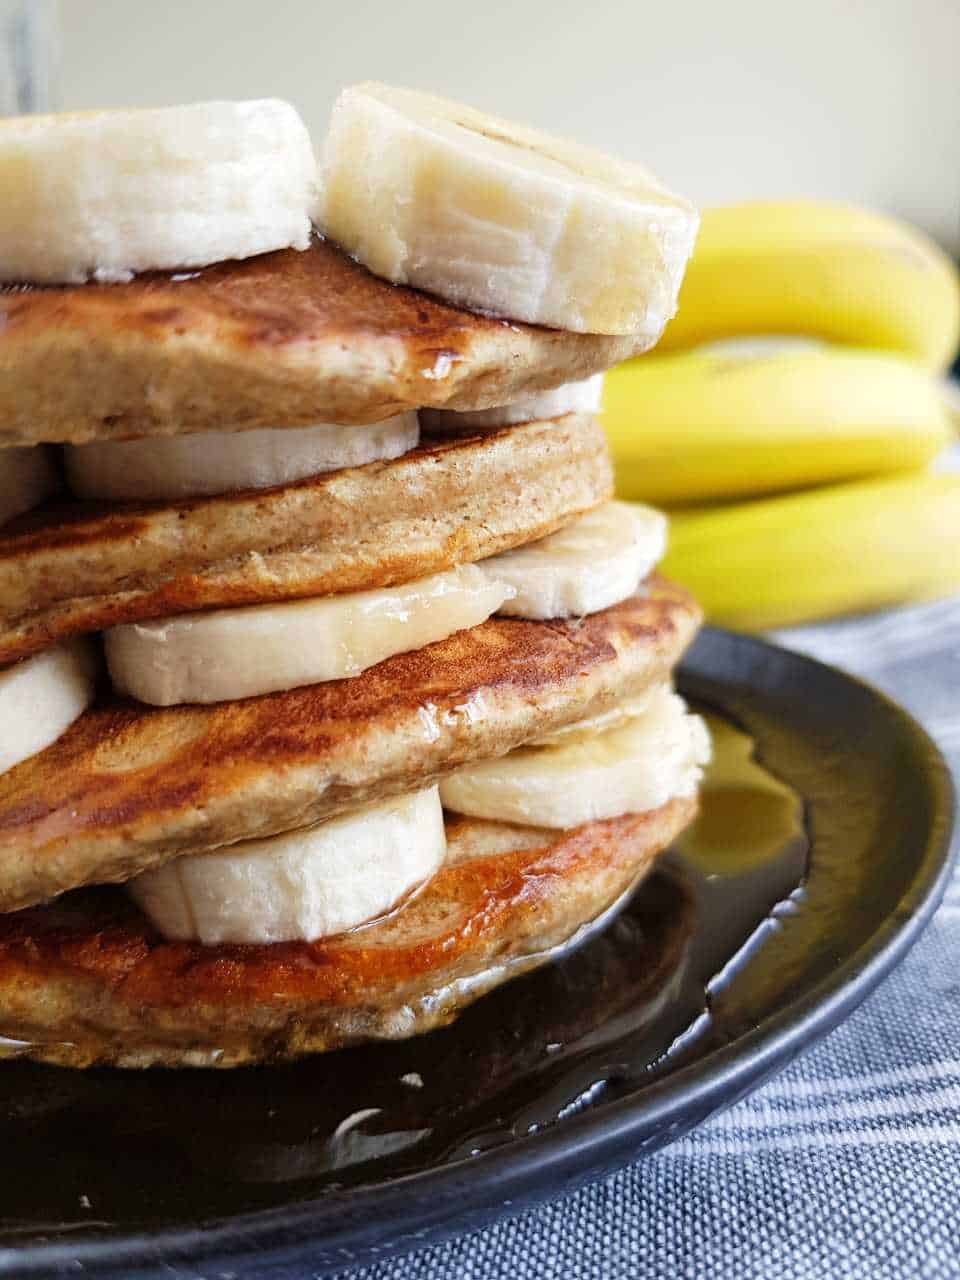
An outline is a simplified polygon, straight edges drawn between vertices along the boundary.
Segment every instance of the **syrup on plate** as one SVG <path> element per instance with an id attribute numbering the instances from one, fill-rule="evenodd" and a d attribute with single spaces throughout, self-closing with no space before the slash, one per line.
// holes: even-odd
<path id="1" fill-rule="evenodd" d="M 722 718 L 708 716 L 716 754 L 703 788 L 701 816 L 612 919 L 544 968 L 501 987 L 465 1011 L 451 1027 L 405 1042 L 364 1046 L 284 1066 L 226 1071 L 79 1072 L 16 1062 L 0 1068 L 0 1143 L 16 1154 L 17 1174 L 5 1187 L 0 1242 L 64 1230 L 159 1224 L 271 1207 L 282 1183 L 284 1203 L 356 1182 L 366 1183 L 469 1155 L 542 1128 L 662 1075 L 749 1027 L 779 955 L 783 919 L 804 909 L 808 847 L 801 798 L 753 757 L 753 740 Z M 768 953 L 763 965 L 745 963 L 761 949 Z"/>

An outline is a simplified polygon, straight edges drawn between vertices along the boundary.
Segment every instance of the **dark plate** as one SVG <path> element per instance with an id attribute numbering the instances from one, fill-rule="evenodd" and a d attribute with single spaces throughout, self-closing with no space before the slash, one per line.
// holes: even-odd
<path id="1" fill-rule="evenodd" d="M 762 642 L 707 629 L 683 665 L 682 688 L 715 719 L 720 760 L 705 790 L 703 818 L 617 917 L 574 953 L 478 1002 L 453 1027 L 407 1043 L 352 1050 L 288 1067 L 226 1072 L 78 1073 L 17 1063 L 0 1068 L 0 1144 L 6 1156 L 0 1210 L 0 1274 L 212 1275 L 217 1265 L 235 1275 L 322 1272 L 412 1249 L 557 1196 L 669 1142 L 760 1083 L 844 1019 L 904 955 L 932 913 L 947 881 L 952 795 L 946 767 L 922 729 L 884 696 L 834 670 Z"/>

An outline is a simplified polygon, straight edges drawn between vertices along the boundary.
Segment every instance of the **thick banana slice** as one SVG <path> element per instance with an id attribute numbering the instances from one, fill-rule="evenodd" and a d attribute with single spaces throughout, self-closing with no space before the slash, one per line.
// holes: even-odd
<path id="1" fill-rule="evenodd" d="M 42 447 L 10 448 L 0 450 L 0 526 L 36 505 L 56 489 L 57 483 L 56 471 L 48 449 Z"/>
<path id="2" fill-rule="evenodd" d="M 416 413 L 406 413 L 366 427 L 323 424 L 305 428 L 252 430 L 244 432 L 214 432 L 69 446 L 65 451 L 68 482 L 79 497 L 116 500 L 172 500 L 285 485 L 313 475 L 381 460 L 392 460 L 418 446 L 419 426 Z"/>
<path id="3" fill-rule="evenodd" d="M 316 218 L 319 228 L 380 277 L 430 291 L 456 304 L 505 317 L 580 332 L 644 335 L 652 346 L 675 311 L 680 282 L 695 239 L 699 218 L 691 205 L 668 191 L 644 168 L 423 93 L 364 83 L 343 92 L 335 105 L 325 148 L 323 185 Z"/>
<path id="4" fill-rule="evenodd" d="M 588 615 L 617 604 L 631 596 L 665 553 L 667 520 L 660 512 L 644 506 L 613 501 L 594 509 L 548 537 L 482 561 L 480 567 L 494 579 L 509 584 L 515 591 L 499 609 L 501 614 L 535 620 Z"/>
<path id="5" fill-rule="evenodd" d="M 85 709 L 93 699 L 96 670 L 95 652 L 89 640 L 78 639 L 60 647 L 49 650 L 0 671 L 0 774 L 52 744 Z"/>
<path id="6" fill-rule="evenodd" d="M 446 851 L 444 821 L 436 786 L 418 793 L 391 799 L 308 829 L 257 840 L 251 840 L 211 853 L 181 857 L 126 883 L 128 892 L 165 937 L 177 940 L 197 939 L 205 944 L 309 941 L 343 932 L 383 914 L 440 868 Z"/>
<path id="7" fill-rule="evenodd" d="M 199 266 L 287 247 L 307 249 L 310 236 L 310 210 L 317 197 L 317 169 L 309 135 L 295 108 L 279 99 L 242 102 L 211 102 L 149 110 L 123 110 L 18 117 L 0 122 L 0 180 L 5 192 L 0 260 L 0 280 L 81 283 L 89 279 L 121 282 L 140 270 Z"/>
<path id="8" fill-rule="evenodd" d="M 489 409 L 464 412 L 422 409 L 419 416 L 424 429 L 429 432 L 447 434 L 465 434 L 535 421 L 546 421 L 572 413 L 594 413 L 600 410 L 604 375 L 599 374 L 583 381 L 568 383 L 551 390 L 531 395 L 507 405 Z"/>
<path id="9" fill-rule="evenodd" d="M 109 672 L 117 689 L 152 705 L 219 702 L 353 676 L 394 654 L 417 649 L 484 621 L 501 607 L 513 589 L 471 564 L 400 586 L 323 598 L 189 614 L 161 621 L 120 625 L 104 635 Z"/>
<path id="10" fill-rule="evenodd" d="M 499 758 L 468 765 L 439 784 L 444 808 L 476 817 L 522 824 L 567 829 L 592 821 L 651 810 L 674 798 L 693 795 L 710 754 L 709 738 L 703 720 L 689 713 L 682 699 L 665 686 L 656 690 L 639 716 L 618 727 L 601 732 L 592 738 L 536 748 L 524 747 Z"/>

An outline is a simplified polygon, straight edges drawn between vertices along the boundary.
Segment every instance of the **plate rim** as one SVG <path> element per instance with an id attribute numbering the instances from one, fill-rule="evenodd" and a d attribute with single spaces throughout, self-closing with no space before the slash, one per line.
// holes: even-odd
<path id="1" fill-rule="evenodd" d="M 312 1248 L 327 1255 L 309 1259 L 315 1274 L 336 1271 L 435 1244 L 541 1202 L 554 1199 L 601 1175 L 601 1157 L 618 1149 L 607 1173 L 670 1143 L 661 1139 L 664 1125 L 686 1114 L 673 1136 L 680 1137 L 716 1111 L 731 1105 L 841 1023 L 905 957 L 936 911 L 960 854 L 952 842 L 958 795 L 945 757 L 922 725 L 892 697 L 857 675 L 763 638 L 706 625 L 699 634 L 705 641 L 789 654 L 790 660 L 861 687 L 872 699 L 880 701 L 927 758 L 926 776 L 932 805 L 922 853 L 904 893 L 871 934 L 837 968 L 748 1031 L 646 1087 L 473 1156 L 283 1206 L 209 1219 L 200 1225 L 164 1227 L 90 1239 L 74 1236 L 17 1246 L 0 1245 L 0 1274 L 47 1275 L 66 1265 L 124 1267 L 126 1276 L 148 1276 L 155 1268 L 185 1262 L 243 1261 L 245 1256 L 276 1267 Z M 375 1198 L 377 1218 L 391 1220 L 394 1203 L 408 1205 L 413 1195 L 422 1203 L 416 1222 L 402 1227 L 388 1243 L 365 1243 L 367 1211 Z M 316 1230 L 338 1212 L 358 1220 L 343 1237 L 327 1244 Z M 474 1206 L 451 1220 L 447 1207 L 463 1184 L 471 1184 Z M 658 1141 L 643 1143 L 655 1128 Z M 486 1195 L 475 1194 L 478 1181 Z"/>

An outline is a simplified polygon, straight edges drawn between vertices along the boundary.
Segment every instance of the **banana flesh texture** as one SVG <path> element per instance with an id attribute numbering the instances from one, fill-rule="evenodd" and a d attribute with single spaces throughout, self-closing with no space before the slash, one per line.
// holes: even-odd
<path id="1" fill-rule="evenodd" d="M 315 220 L 319 229 L 380 277 L 431 292 L 457 305 L 509 318 L 579 332 L 641 335 L 652 346 L 673 314 L 684 268 L 693 246 L 699 218 L 690 203 L 670 193 L 644 168 L 427 94 L 372 83 L 345 89 L 334 108 L 324 154 L 322 189 Z"/>
<path id="2" fill-rule="evenodd" d="M 508 405 L 489 409 L 463 412 L 421 409 L 419 415 L 424 431 L 442 434 L 467 434 L 535 421 L 546 421 L 571 413 L 595 413 L 600 409 L 604 374 L 598 374 L 588 379 L 563 385 L 554 389 L 530 395 Z"/>
<path id="3" fill-rule="evenodd" d="M 57 488 L 57 475 L 50 453 L 45 447 L 9 448 L 0 450 L 0 526 L 35 506 Z"/>
<path id="4" fill-rule="evenodd" d="M 667 532 L 666 517 L 649 507 L 609 501 L 547 537 L 482 561 L 480 567 L 496 581 L 506 583 L 513 591 L 498 608 L 501 615 L 541 620 L 589 615 L 631 597 L 664 554 Z"/>
<path id="5" fill-rule="evenodd" d="M 176 940 L 198 940 L 205 944 L 266 944 L 298 940 L 310 941 L 344 932 L 384 914 L 439 869 L 446 852 L 444 820 L 436 786 L 424 791 L 383 802 L 301 831 L 241 843 L 216 852 L 182 857 L 132 879 L 125 885 L 129 894 L 165 937 Z"/>
<path id="6" fill-rule="evenodd" d="M 416 413 L 406 413 L 366 427 L 324 424 L 303 428 L 253 430 L 244 432 L 214 432 L 69 446 L 64 450 L 68 482 L 75 495 L 84 498 L 111 500 L 172 500 L 287 485 L 316 474 L 396 458 L 418 446 L 420 429 Z"/>
<path id="7" fill-rule="evenodd" d="M 887 216 L 851 206 L 812 201 L 752 202 L 704 211 L 696 249 L 684 278 L 678 314 L 669 324 L 658 349 L 663 352 L 689 348 L 712 339 L 762 333 L 793 333 L 816 336 L 833 343 L 890 350 L 907 356 L 936 372 L 949 366 L 960 342 L 960 283 L 956 267 L 938 246 L 918 230 Z"/>
<path id="8" fill-rule="evenodd" d="M 416 649 L 483 622 L 503 604 L 513 590 L 474 565 L 466 565 L 401 586 L 269 605 L 214 610 L 163 620 L 117 626 L 103 634 L 108 667 L 115 688 L 141 701 L 159 706 L 232 700 L 356 675 L 392 655 Z"/>
<path id="9" fill-rule="evenodd" d="M 702 719 L 689 713 L 682 699 L 665 686 L 654 691 L 640 714 L 626 723 L 584 739 L 549 746 L 520 748 L 500 758 L 470 765 L 440 783 L 440 793 L 444 808 L 474 817 L 552 828 L 572 828 L 584 823 L 654 809 L 674 798 L 693 795 L 710 754 L 709 736 Z"/>
<path id="10" fill-rule="evenodd" d="M 95 652 L 89 640 L 81 639 L 44 652 L 0 671 L 0 774 L 53 744 L 81 714 L 93 699 L 97 666 Z"/>
<path id="11" fill-rule="evenodd" d="M 678 513 L 671 519 L 671 544 L 663 571 L 695 593 L 712 622 L 749 632 L 939 597 L 960 589 L 960 475 L 915 472 L 896 477 L 846 484 L 756 501 Z"/>
<path id="12" fill-rule="evenodd" d="M 672 505 L 760 494 L 922 467 L 950 440 L 951 428 L 940 379 L 895 354 L 781 342 L 759 347 L 753 339 L 749 346 L 645 356 L 610 371 L 605 378 L 603 422 L 614 459 L 619 496 Z"/>
<path id="13" fill-rule="evenodd" d="M 307 249 L 311 232 L 310 212 L 317 195 L 317 167 L 309 135 L 295 108 L 279 99 L 242 102 L 210 102 L 148 110 L 120 110 L 17 117 L 0 122 L 0 185 L 14 195 L 4 201 L 4 232 L 0 246 L 0 280 L 78 284 L 88 280 L 123 281 L 139 270 L 188 268 L 288 247 Z"/>

